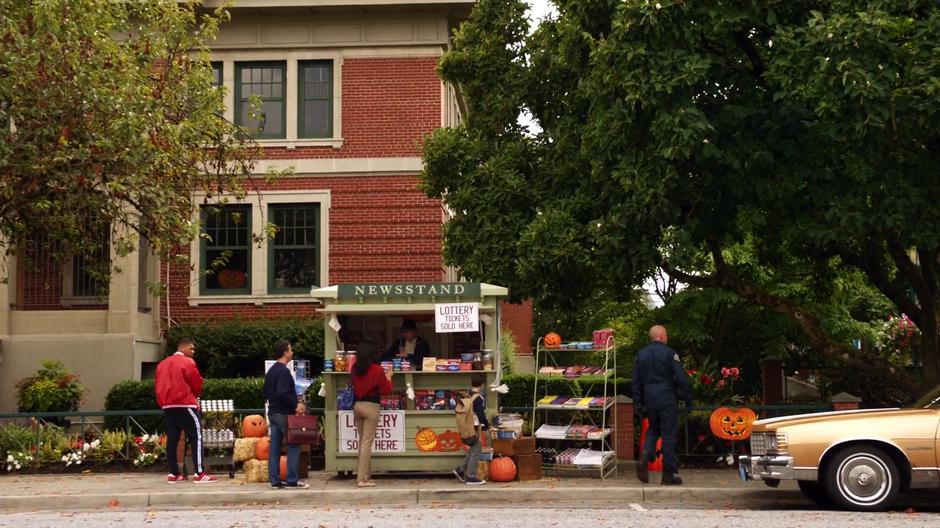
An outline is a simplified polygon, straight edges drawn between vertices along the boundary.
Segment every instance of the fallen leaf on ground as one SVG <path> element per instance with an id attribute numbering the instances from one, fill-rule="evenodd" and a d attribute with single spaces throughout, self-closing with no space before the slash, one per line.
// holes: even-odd
<path id="1" fill-rule="evenodd" d="M 113 499 L 108 502 L 108 507 L 113 510 L 119 508 L 121 504 L 118 500 L 114 499 Z"/>

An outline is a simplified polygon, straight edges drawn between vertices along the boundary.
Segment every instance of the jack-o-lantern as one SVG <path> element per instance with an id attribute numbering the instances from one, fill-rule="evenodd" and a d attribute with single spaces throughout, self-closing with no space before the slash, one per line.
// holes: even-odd
<path id="1" fill-rule="evenodd" d="M 722 407 L 715 410 L 711 415 L 709 422 L 711 431 L 716 437 L 724 440 L 741 441 L 747 440 L 751 435 L 752 424 L 758 418 L 752 409 L 746 408 L 741 408 L 733 409 L 726 407 Z"/>
<path id="2" fill-rule="evenodd" d="M 552 332 L 547 334 L 544 338 L 544 343 L 546 347 L 551 348 L 555 348 L 561 346 L 561 336 L 554 332 Z"/>
<path id="3" fill-rule="evenodd" d="M 244 288 L 247 282 L 246 274 L 240 270 L 230 268 L 226 268 L 218 273 L 218 281 L 222 288 L 231 289 Z"/>
<path id="4" fill-rule="evenodd" d="M 459 433 L 460 432 L 450 431 L 449 430 L 444 433 L 437 436 L 438 444 L 436 451 L 441 452 L 448 452 L 459 451 L 463 446 L 462 440 Z"/>
<path id="5" fill-rule="evenodd" d="M 501 457 L 495 459 L 490 463 L 489 472 L 490 480 L 497 482 L 509 482 L 515 479 L 516 473 L 516 466 L 510 457 Z"/>
<path id="6" fill-rule="evenodd" d="M 255 458 L 259 460 L 268 460 L 269 455 L 270 443 L 270 437 L 261 437 L 257 443 L 255 449 Z"/>
<path id="7" fill-rule="evenodd" d="M 250 415 L 245 417 L 242 423 L 242 435 L 246 438 L 259 438 L 264 437 L 267 433 L 267 425 L 263 416 L 259 415 Z"/>
<path id="8" fill-rule="evenodd" d="M 416 445 L 419 451 L 426 452 L 433 452 L 437 449 L 439 441 L 436 433 L 432 430 L 428 428 L 422 428 L 418 430 L 415 439 Z"/>

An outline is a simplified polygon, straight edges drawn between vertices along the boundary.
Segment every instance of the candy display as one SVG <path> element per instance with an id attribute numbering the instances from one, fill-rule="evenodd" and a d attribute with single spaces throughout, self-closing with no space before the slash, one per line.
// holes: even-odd
<path id="1" fill-rule="evenodd" d="M 380 403 L 382 410 L 405 410 L 405 398 L 403 394 L 399 392 L 393 392 L 381 398 Z"/>
<path id="2" fill-rule="evenodd" d="M 414 402 L 416 410 L 451 410 L 455 409 L 457 400 L 456 391 L 439 390 L 435 391 L 429 390 L 416 390 Z"/>

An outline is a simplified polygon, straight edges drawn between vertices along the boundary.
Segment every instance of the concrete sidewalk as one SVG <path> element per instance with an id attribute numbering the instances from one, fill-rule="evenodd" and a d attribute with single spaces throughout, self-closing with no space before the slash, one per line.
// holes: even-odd
<path id="1" fill-rule="evenodd" d="M 231 479 L 221 474 L 218 483 L 208 484 L 183 483 L 168 485 L 163 474 L 119 473 L 96 474 L 92 472 L 66 475 L 7 475 L 0 478 L 0 510 L 42 510 L 192 506 L 202 505 L 211 506 L 283 504 L 308 505 L 385 505 L 429 503 L 550 504 L 556 503 L 613 502 L 624 505 L 643 502 L 712 503 L 718 508 L 723 502 L 755 500 L 805 501 L 792 483 L 784 483 L 778 490 L 771 490 L 759 482 L 742 483 L 734 470 L 688 470 L 681 472 L 686 485 L 679 487 L 663 487 L 658 484 L 659 473 L 651 474 L 652 483 L 645 486 L 635 479 L 633 465 L 621 467 L 618 476 L 607 480 L 550 476 L 538 481 L 488 484 L 474 487 L 461 484 L 452 478 L 437 476 L 376 476 L 377 488 L 357 489 L 355 479 L 315 472 L 306 480 L 311 488 L 303 490 L 272 489 L 266 484 L 246 483 L 240 474 Z"/>

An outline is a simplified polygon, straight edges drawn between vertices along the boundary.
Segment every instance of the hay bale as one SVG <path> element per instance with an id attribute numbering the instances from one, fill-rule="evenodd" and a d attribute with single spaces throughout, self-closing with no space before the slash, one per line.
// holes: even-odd
<path id="1" fill-rule="evenodd" d="M 477 478 L 488 481 L 489 479 L 489 467 L 490 461 L 480 461 L 478 464 Z"/>
<path id="2" fill-rule="evenodd" d="M 243 466 L 246 482 L 255 483 L 269 482 L 268 467 L 268 462 L 252 459 L 244 462 Z"/>
<path id="3" fill-rule="evenodd" d="M 255 458 L 255 451 L 256 445 L 261 438 L 240 438 L 235 440 L 234 446 L 233 457 L 234 462 L 244 462 Z"/>

